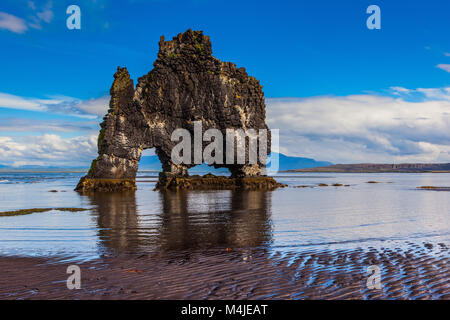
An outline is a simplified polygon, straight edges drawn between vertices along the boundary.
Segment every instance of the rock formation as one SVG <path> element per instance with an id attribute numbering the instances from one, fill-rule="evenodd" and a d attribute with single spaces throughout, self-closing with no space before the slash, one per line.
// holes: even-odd
<path id="1" fill-rule="evenodd" d="M 212 56 L 211 41 L 202 32 L 189 30 L 168 41 L 160 40 L 158 56 L 153 69 L 146 75 L 138 79 L 136 89 L 126 69 L 118 66 L 110 92 L 111 98 L 108 112 L 103 121 L 98 139 L 98 148 L 99 156 L 93 161 L 87 176 L 81 179 L 76 189 L 81 191 L 94 190 L 110 191 L 135 188 L 135 179 L 141 154 L 144 149 L 154 148 L 162 164 L 163 172 L 160 176 L 165 181 L 158 186 L 167 186 L 171 177 L 186 177 L 188 168 L 195 166 L 194 161 L 189 164 L 175 164 L 171 159 L 172 148 L 178 143 L 171 140 L 172 133 L 175 129 L 182 128 L 194 133 L 194 122 L 201 121 L 203 133 L 212 127 L 219 130 L 225 135 L 225 129 L 242 129 L 246 132 L 250 129 L 266 129 L 268 133 L 268 144 L 265 155 L 270 154 L 270 132 L 265 122 L 265 105 L 262 87 L 257 79 L 248 75 L 244 68 L 237 68 L 233 63 L 221 61 Z M 227 167 L 231 173 L 231 178 L 237 179 L 260 176 L 266 161 L 249 164 L 247 154 L 245 164 L 214 164 L 215 167 Z M 274 186 L 278 185 L 273 179 L 267 178 Z M 203 141 L 203 148 L 209 143 Z"/>

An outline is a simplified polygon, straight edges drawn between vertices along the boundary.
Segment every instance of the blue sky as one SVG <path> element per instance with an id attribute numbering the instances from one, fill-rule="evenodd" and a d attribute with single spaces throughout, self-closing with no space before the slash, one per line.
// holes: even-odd
<path id="1" fill-rule="evenodd" d="M 0 5 L 1 74 L 0 79 L 0 164 L 48 163 L 59 164 L 87 163 L 95 152 L 95 146 L 89 145 L 98 131 L 98 124 L 108 102 L 108 93 L 116 66 L 126 66 L 134 80 L 150 71 L 157 54 L 159 37 L 163 35 L 168 39 L 188 29 L 201 30 L 211 37 L 214 57 L 243 66 L 263 84 L 268 107 L 268 121 L 271 127 L 290 128 L 280 132 L 282 139 L 280 150 L 288 154 L 311 157 L 337 162 L 374 161 L 384 162 L 407 161 L 450 161 L 449 111 L 450 95 L 450 3 L 444 0 L 416 1 L 232 1 L 187 0 L 121 1 L 100 0 L 54 1 L 3 0 Z M 82 15 L 81 30 L 68 30 L 66 26 L 66 8 L 72 4 L 80 5 Z M 366 26 L 366 7 L 376 3 L 381 9 L 381 30 L 369 30 Z M 64 155 L 64 151 L 78 142 L 76 155 Z M 344 126 L 342 118 L 351 111 L 352 115 Z M 330 113 L 322 119 L 315 110 Z M 43 151 L 31 144 L 41 145 L 49 143 Z M 287 121 L 285 114 L 295 115 Z"/>

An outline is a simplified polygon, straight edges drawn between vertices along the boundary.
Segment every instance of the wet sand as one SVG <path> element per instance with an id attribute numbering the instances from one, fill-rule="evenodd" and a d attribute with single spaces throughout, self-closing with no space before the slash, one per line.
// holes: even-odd
<path id="1" fill-rule="evenodd" d="M 422 299 L 441 299 L 450 300 L 450 286 L 449 245 L 442 243 L 434 245 L 425 242 L 421 245 L 410 243 L 404 248 L 393 248 L 310 251 L 272 254 L 261 250 L 226 249 L 207 251 L 157 253 L 136 255 L 122 254 L 79 264 L 81 271 L 81 290 L 67 290 L 66 283 L 68 266 L 75 263 L 49 259 L 10 257 L 0 257 L 0 299 L 231 299 Z M 381 289 L 368 289 L 366 268 L 371 265 L 377 265 L 381 270 Z"/>

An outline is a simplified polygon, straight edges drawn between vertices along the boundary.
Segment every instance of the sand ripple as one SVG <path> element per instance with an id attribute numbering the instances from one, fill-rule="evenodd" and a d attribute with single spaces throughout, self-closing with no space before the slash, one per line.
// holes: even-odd
<path id="1" fill-rule="evenodd" d="M 51 260 L 5 257 L 0 258 L 0 299 L 70 299 L 74 298 L 91 299 L 450 299 L 449 247 L 443 243 L 436 246 L 410 244 L 406 249 L 395 248 L 309 251 L 300 253 L 272 253 L 260 250 L 219 250 L 188 253 L 184 252 L 158 253 L 139 255 L 122 255 L 115 257 L 106 257 L 101 260 L 82 264 L 82 290 L 70 291 L 66 288 L 66 268 L 71 263 L 55 263 Z M 368 289 L 366 268 L 371 265 L 377 265 L 381 271 L 381 289 Z"/>

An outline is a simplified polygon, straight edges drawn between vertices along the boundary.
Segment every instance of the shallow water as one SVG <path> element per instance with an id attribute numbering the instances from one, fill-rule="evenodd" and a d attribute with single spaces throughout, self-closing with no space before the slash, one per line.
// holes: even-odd
<path id="1" fill-rule="evenodd" d="M 205 191 L 161 192 L 153 191 L 156 178 L 155 173 L 140 173 L 137 193 L 80 195 L 72 190 L 83 173 L 2 173 L 0 175 L 0 211 L 40 207 L 78 207 L 91 209 L 83 212 L 68 212 L 52 211 L 21 216 L 0 217 L 0 255 L 46 256 L 57 256 L 82 260 L 95 259 L 102 255 L 129 252 L 135 253 L 158 251 L 239 248 L 260 248 L 275 252 L 298 252 L 332 250 L 346 250 L 354 248 L 399 248 L 414 244 L 430 243 L 437 249 L 439 243 L 450 244 L 450 193 L 446 191 L 418 190 L 419 186 L 450 187 L 450 174 L 374 174 L 292 173 L 280 174 L 276 179 L 290 187 L 270 192 L 252 191 Z M 338 183 L 351 185 L 336 187 L 318 187 L 319 183 L 331 184 Z M 293 188 L 299 185 L 312 186 L 304 188 Z M 366 183 L 373 180 L 380 183 Z"/>

